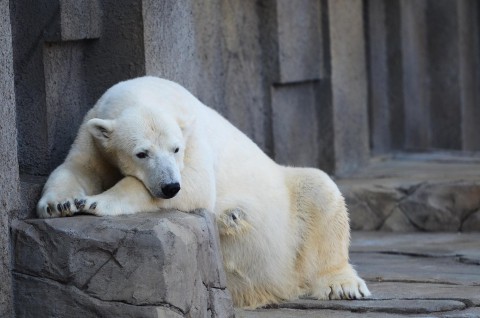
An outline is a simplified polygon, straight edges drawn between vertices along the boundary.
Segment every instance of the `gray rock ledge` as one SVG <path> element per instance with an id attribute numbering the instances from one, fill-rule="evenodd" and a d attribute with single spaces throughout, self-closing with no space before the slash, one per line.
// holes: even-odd
<path id="1" fill-rule="evenodd" d="M 185 213 L 173 211 L 113 217 L 82 216 L 42 220 L 38 219 L 15 221 L 12 225 L 13 259 L 16 313 L 17 317 L 190 317 L 234 317 L 234 312 L 231 297 L 226 288 L 218 236 L 213 215 L 200 209 L 194 213 Z"/>

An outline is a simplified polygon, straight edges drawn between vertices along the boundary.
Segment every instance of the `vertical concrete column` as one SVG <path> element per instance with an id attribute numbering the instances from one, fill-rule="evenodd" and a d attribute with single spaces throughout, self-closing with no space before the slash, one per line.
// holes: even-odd
<path id="1" fill-rule="evenodd" d="M 395 0 L 386 1 L 382 0 L 369 0 L 365 2 L 366 10 L 367 27 L 366 31 L 368 59 L 369 85 L 369 107 L 371 143 L 372 153 L 377 154 L 383 154 L 395 150 L 403 149 L 404 141 L 404 122 L 402 70 L 402 62 L 399 1 Z"/>
<path id="2" fill-rule="evenodd" d="M 19 204 L 19 179 L 17 155 L 17 138 L 13 68 L 12 37 L 10 23 L 9 0 L 0 0 L 0 47 L 3 51 L 0 55 L 0 94 L 1 98 L 0 117 L 0 234 L 0 317 L 9 317 L 13 316 L 13 307 L 11 270 L 11 266 L 9 228 L 9 215 L 11 211 L 18 208 Z"/>
<path id="3" fill-rule="evenodd" d="M 480 89 L 480 71 L 478 66 L 480 62 L 480 53 L 478 33 L 479 29 L 478 21 L 479 15 L 479 9 L 478 2 L 474 0 L 456 0 L 457 8 L 457 17 L 459 25 L 458 32 L 460 72 L 460 81 L 459 81 L 461 100 L 461 118 L 462 150 L 475 151 L 480 150 L 480 109 L 479 105 L 480 99 L 479 95 Z"/>
<path id="4" fill-rule="evenodd" d="M 427 38 L 428 42 L 426 58 L 428 59 L 427 67 L 429 82 L 429 110 L 431 135 L 430 148 L 437 149 L 461 149 L 461 110 L 460 68 L 461 58 L 459 31 L 460 17 L 457 11 L 458 2 L 447 0 L 428 0 L 426 15 Z"/>
<path id="5" fill-rule="evenodd" d="M 402 41 L 403 91 L 405 110 L 405 148 L 415 150 L 429 148 L 431 138 L 430 131 L 429 91 L 427 69 L 427 51 L 426 14 L 427 0 L 401 0 L 400 4 L 401 20 Z"/>
<path id="6" fill-rule="evenodd" d="M 342 175 L 357 168 L 367 161 L 369 157 L 369 133 L 367 89 L 366 56 L 363 11 L 363 0 L 328 0 L 328 16 L 330 47 L 332 103 L 334 143 L 336 173 Z"/>
<path id="7" fill-rule="evenodd" d="M 386 20 L 386 10 L 387 2 L 383 0 L 369 0 L 365 2 L 366 6 L 367 18 L 368 23 L 366 27 L 369 71 L 369 103 L 370 129 L 372 149 L 375 153 L 383 153 L 388 152 L 391 148 L 391 136 L 390 125 L 392 121 L 391 114 L 389 110 L 389 81 L 388 48 Z"/>
<path id="8" fill-rule="evenodd" d="M 330 103 L 321 104 L 321 82 L 326 76 L 323 52 L 324 39 L 322 35 L 321 2 L 317 0 L 302 0 L 296 1 L 276 0 L 276 41 L 277 45 L 276 58 L 278 65 L 276 77 L 272 78 L 274 84 L 271 89 L 273 148 L 276 161 L 284 165 L 307 166 L 318 167 L 331 172 L 330 156 L 323 156 L 323 146 L 327 145 L 331 150 L 331 124 L 326 131 L 321 131 L 322 123 L 326 121 L 330 122 L 331 116 L 321 118 L 320 113 L 325 109 L 329 109 Z"/>

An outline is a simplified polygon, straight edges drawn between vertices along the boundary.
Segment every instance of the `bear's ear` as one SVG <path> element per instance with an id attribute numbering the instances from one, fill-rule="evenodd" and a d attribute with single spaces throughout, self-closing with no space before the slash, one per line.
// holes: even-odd
<path id="1" fill-rule="evenodd" d="M 106 120 L 95 118 L 93 118 L 87 122 L 87 128 L 91 135 L 97 139 L 104 141 L 109 139 L 113 130 L 113 120 Z"/>

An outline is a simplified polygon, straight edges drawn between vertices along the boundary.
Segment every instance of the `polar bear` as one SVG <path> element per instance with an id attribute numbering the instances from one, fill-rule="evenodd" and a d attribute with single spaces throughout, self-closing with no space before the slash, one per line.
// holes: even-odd
<path id="1" fill-rule="evenodd" d="M 54 170 L 45 185 L 37 210 L 39 217 L 67 216 L 80 212 L 103 216 L 155 211 L 161 208 L 172 208 L 187 212 L 201 208 L 211 211 L 216 215 L 228 288 L 232 295 L 235 306 L 253 308 L 306 295 L 321 299 L 356 299 L 371 295 L 368 288 L 349 263 L 348 252 L 350 235 L 348 213 L 340 191 L 328 175 L 317 169 L 279 166 L 266 155 L 246 136 L 216 112 L 204 105 L 183 87 L 168 80 L 152 77 L 141 77 L 116 84 L 105 93 L 87 114 L 76 139 L 64 163 Z"/>

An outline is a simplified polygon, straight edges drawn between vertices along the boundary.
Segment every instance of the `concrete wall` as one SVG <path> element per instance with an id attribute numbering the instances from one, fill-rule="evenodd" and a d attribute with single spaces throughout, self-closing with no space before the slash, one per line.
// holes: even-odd
<path id="1" fill-rule="evenodd" d="M 206 104 L 219 111 L 249 136 L 269 155 L 282 164 L 319 167 L 334 175 L 346 175 L 367 163 L 372 155 L 406 151 L 456 150 L 460 151 L 480 151 L 479 69 L 478 2 L 474 0 L 210 0 L 97 0 L 9 1 L 1 0 L 0 39 L 2 50 L 0 57 L 0 91 L 3 105 L 0 118 L 0 147 L 2 159 L 0 166 L 0 247 L 0 279 L 6 283 L 0 285 L 0 317 L 10 309 L 8 220 L 30 218 L 46 177 L 64 158 L 85 113 L 108 87 L 121 80 L 147 74 L 161 76 L 181 83 Z"/>
<path id="2" fill-rule="evenodd" d="M 431 151 L 435 150 L 472 151 L 479 151 L 480 129 L 477 124 L 480 119 L 480 112 L 477 104 L 479 91 L 479 75 L 478 2 L 473 0 L 450 1 L 446 0 L 394 0 L 390 1 L 367 0 L 365 13 L 367 25 L 370 105 L 369 106 L 371 128 L 370 131 L 372 152 L 377 154 L 395 151 Z"/>

